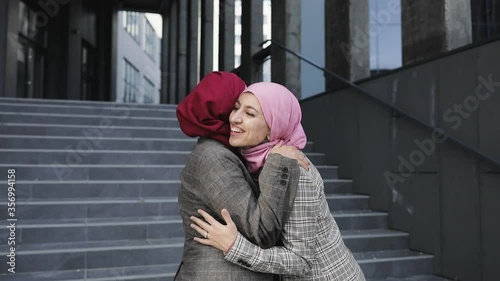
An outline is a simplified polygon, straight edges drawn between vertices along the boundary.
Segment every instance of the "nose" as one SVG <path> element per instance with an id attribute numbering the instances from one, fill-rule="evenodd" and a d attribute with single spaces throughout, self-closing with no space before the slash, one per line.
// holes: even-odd
<path id="1" fill-rule="evenodd" d="M 230 116 L 230 123 L 241 123 L 242 121 L 242 119 L 239 111 L 235 111 L 237 112 L 233 112 Z"/>

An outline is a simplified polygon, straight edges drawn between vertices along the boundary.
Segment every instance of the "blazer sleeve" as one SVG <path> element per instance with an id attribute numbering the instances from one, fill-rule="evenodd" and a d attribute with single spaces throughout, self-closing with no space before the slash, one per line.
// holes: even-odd
<path id="1" fill-rule="evenodd" d="M 264 248 L 273 247 L 279 239 L 281 231 L 289 216 L 295 197 L 300 171 L 297 161 L 277 154 L 270 154 L 260 176 L 260 196 L 255 194 L 242 169 L 245 169 L 240 160 L 231 152 L 219 153 L 207 154 L 193 176 L 198 179 L 205 202 L 215 216 L 220 219 L 220 211 L 224 208 L 228 209 L 239 231 L 252 242 Z"/>
<path id="2" fill-rule="evenodd" d="M 315 256 L 316 227 L 319 208 L 320 199 L 313 182 L 302 177 L 292 213 L 283 233 L 285 246 L 276 246 L 269 249 L 263 249 L 253 244 L 239 233 L 236 240 L 230 251 L 225 255 L 225 259 L 233 263 L 254 271 L 271 273 L 283 275 L 303 276 L 311 271 Z"/>

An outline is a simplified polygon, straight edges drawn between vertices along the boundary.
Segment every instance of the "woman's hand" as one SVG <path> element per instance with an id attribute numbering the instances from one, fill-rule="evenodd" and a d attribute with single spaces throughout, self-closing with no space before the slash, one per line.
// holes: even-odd
<path id="1" fill-rule="evenodd" d="M 304 168 L 304 169 L 309 170 L 310 163 L 302 151 L 298 150 L 296 147 L 292 146 L 283 145 L 283 141 L 281 141 L 275 145 L 270 151 L 270 153 L 277 153 L 285 157 L 291 158 L 297 160 L 299 165 Z"/>
<path id="2" fill-rule="evenodd" d="M 232 220 L 229 212 L 225 209 L 221 210 L 221 214 L 226 224 L 226 225 L 221 224 L 210 215 L 201 209 L 197 211 L 204 217 L 205 221 L 193 216 L 192 215 L 190 219 L 195 223 L 189 225 L 194 229 L 204 238 L 195 237 L 194 240 L 202 244 L 212 246 L 226 253 L 232 246 L 237 237 L 238 232 L 236 226 Z"/>

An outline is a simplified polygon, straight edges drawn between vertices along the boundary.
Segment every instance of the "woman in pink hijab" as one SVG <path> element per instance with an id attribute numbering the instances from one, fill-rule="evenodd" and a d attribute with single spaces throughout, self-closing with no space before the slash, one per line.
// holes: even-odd
<path id="1" fill-rule="evenodd" d="M 221 214 L 227 225 L 222 224 L 202 210 L 198 211 L 206 220 L 190 217 L 194 223 L 190 226 L 205 238 L 193 238 L 199 243 L 212 246 L 223 251 L 226 260 L 254 271 L 278 274 L 282 275 L 282 280 L 366 280 L 357 262 L 343 241 L 338 227 L 328 207 L 323 188 L 323 181 L 317 169 L 311 164 L 309 170 L 300 169 L 299 185 L 289 219 L 285 224 L 281 235 L 283 246 L 277 246 L 267 249 L 263 249 L 253 244 L 239 233 L 227 210 L 223 209 Z M 247 169 L 252 173 L 258 174 L 274 145 L 279 142 L 302 149 L 306 143 L 306 136 L 301 125 L 301 112 L 299 103 L 293 94 L 286 88 L 276 83 L 262 82 L 251 85 L 240 95 L 230 116 L 231 129 L 229 143 L 240 150 L 247 163 Z"/>

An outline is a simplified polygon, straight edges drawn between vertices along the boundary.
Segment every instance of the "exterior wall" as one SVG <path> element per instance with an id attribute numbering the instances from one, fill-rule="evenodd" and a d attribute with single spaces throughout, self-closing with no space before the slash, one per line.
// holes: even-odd
<path id="1" fill-rule="evenodd" d="M 144 76 L 154 84 L 156 94 L 153 103 L 160 103 L 161 71 L 160 69 L 161 59 L 160 55 L 161 51 L 160 39 L 157 37 L 156 54 L 155 60 L 151 59 L 146 53 L 144 49 L 145 43 L 145 37 L 146 19 L 143 14 L 140 15 L 139 26 L 139 35 L 140 39 L 138 43 L 127 31 L 123 26 L 123 18 L 125 14 L 124 12 L 118 12 L 117 41 L 117 57 L 116 61 L 117 65 L 116 82 L 116 102 L 123 102 L 125 87 L 124 76 L 125 78 L 125 63 L 124 59 L 128 60 L 131 64 L 139 70 L 140 79 L 139 92 L 137 103 L 144 103 Z"/>
<path id="2" fill-rule="evenodd" d="M 470 154 L 448 142 L 441 144 L 437 136 L 402 117 L 394 116 L 391 111 L 352 89 L 344 89 L 302 101 L 303 123 L 310 140 L 314 141 L 315 148 L 326 153 L 330 164 L 338 164 L 340 178 L 352 178 L 357 192 L 371 195 L 371 209 L 390 212 L 390 227 L 410 233 L 410 248 L 435 254 L 435 273 L 457 280 L 472 281 L 482 280 L 494 281 L 500 274 L 500 269 L 497 265 L 500 258 L 500 227 L 495 217 L 500 211 L 500 167 L 493 167 L 478 160 Z M 443 57 L 437 60 L 390 73 L 379 78 L 362 82 L 360 86 L 387 102 L 392 103 L 427 124 L 444 129 L 450 135 L 494 158 L 500 159 L 500 110 L 500 71 L 493 61 L 500 61 L 500 40 L 492 43 Z"/>

